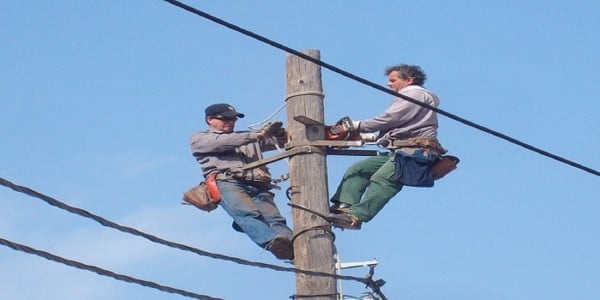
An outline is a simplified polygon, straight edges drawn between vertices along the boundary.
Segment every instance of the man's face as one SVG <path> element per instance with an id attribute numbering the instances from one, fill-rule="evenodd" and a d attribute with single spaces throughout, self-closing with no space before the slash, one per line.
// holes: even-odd
<path id="1" fill-rule="evenodd" d="M 207 121 L 210 127 L 214 129 L 214 130 L 221 131 L 226 133 L 230 133 L 233 132 L 237 118 L 235 117 L 224 117 L 220 115 L 216 115 L 218 116 L 211 116 L 207 117 Z"/>
<path id="2" fill-rule="evenodd" d="M 387 86 L 394 91 L 397 92 L 403 88 L 408 86 L 412 84 L 414 79 L 410 77 L 406 79 L 401 78 L 399 72 L 397 71 L 392 71 L 388 76 L 388 81 Z"/>

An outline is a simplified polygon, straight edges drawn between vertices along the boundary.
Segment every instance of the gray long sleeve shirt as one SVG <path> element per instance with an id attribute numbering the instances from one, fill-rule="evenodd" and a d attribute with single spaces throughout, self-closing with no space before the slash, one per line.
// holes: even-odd
<path id="1" fill-rule="evenodd" d="M 209 129 L 205 131 L 200 131 L 193 134 L 190 139 L 190 144 L 193 155 L 201 165 L 203 175 L 216 171 L 220 172 L 233 171 L 249 163 L 263 159 L 262 152 L 272 150 L 276 148 L 271 139 L 263 141 L 258 139 L 256 132 L 246 131 L 238 131 L 230 133 L 220 132 L 213 129 Z M 257 169 L 261 169 L 264 173 L 270 175 L 267 168 L 265 166 L 249 170 L 244 174 L 247 180 L 251 181 L 259 176 Z"/>
<path id="2" fill-rule="evenodd" d="M 405 139 L 417 137 L 431 137 L 436 138 L 438 125 L 437 114 L 433 111 L 400 98 L 395 98 L 387 109 L 381 114 L 373 118 L 361 121 L 359 128 L 360 132 L 380 132 L 380 137 L 404 140 Z M 434 107 L 439 106 L 439 99 L 434 93 L 420 86 L 410 85 L 397 92 Z"/>

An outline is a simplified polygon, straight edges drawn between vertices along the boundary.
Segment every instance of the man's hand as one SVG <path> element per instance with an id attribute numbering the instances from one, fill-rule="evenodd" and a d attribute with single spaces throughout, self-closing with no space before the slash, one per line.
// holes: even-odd
<path id="1" fill-rule="evenodd" d="M 378 135 L 374 133 L 360 133 L 360 139 L 365 142 L 369 143 L 370 142 L 376 142 L 378 137 Z"/>
<path id="2" fill-rule="evenodd" d="M 338 120 L 334 125 L 335 126 L 341 126 L 344 130 L 345 131 L 357 131 L 359 128 L 360 121 L 353 121 L 350 117 L 346 116 Z"/>
<path id="3" fill-rule="evenodd" d="M 350 118 L 346 116 L 337 121 L 334 125 L 326 127 L 326 140 L 340 140 L 355 139 L 359 140 L 358 133 L 358 122 L 353 122 Z"/>
<path id="4" fill-rule="evenodd" d="M 281 127 L 279 131 L 274 136 L 276 139 L 278 144 L 283 145 L 288 142 L 287 130 L 285 128 Z"/>
<path id="5" fill-rule="evenodd" d="M 283 123 L 279 121 L 275 121 L 277 122 L 271 122 L 264 125 L 258 132 L 258 138 L 263 140 L 266 139 L 273 137 L 279 137 L 285 135 L 286 133 L 285 129 L 282 127 Z"/>

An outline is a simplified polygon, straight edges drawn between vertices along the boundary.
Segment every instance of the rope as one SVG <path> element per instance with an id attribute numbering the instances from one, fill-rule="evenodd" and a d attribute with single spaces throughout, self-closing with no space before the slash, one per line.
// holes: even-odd
<path id="1" fill-rule="evenodd" d="M 248 128 L 252 130 L 256 130 L 260 129 L 263 125 L 270 121 L 275 115 L 285 107 L 287 103 L 284 103 L 274 112 L 265 119 L 264 120 L 254 124 L 249 125 Z"/>
<path id="2" fill-rule="evenodd" d="M 326 97 L 324 96 L 326 95 L 319 91 L 307 91 L 303 92 L 300 92 L 288 94 L 286 98 L 285 97 L 285 102 L 294 97 L 308 95 L 314 95 L 322 97 Z"/>
<path id="3" fill-rule="evenodd" d="M 220 298 L 214 298 L 209 296 L 197 294 L 192 292 L 174 288 L 148 281 L 139 279 L 125 275 L 120 274 L 94 266 L 71 260 L 43 251 L 33 248 L 1 238 L 0 239 L 0 244 L 4 245 L 15 250 L 39 256 L 48 260 L 64 264 L 73 267 L 93 272 L 103 276 L 111 277 L 118 280 L 137 284 L 159 290 L 165 292 L 176 294 L 192 298 L 204 300 L 224 300 Z"/>
<path id="4" fill-rule="evenodd" d="M 272 180 L 273 183 L 278 184 L 287 180 L 290 178 L 290 174 L 289 172 L 285 174 L 283 174 L 278 178 Z M 280 154 L 284 152 L 284 150 L 280 147 L 278 142 L 276 140 L 275 142 L 275 146 L 277 150 Z M 290 166 L 290 159 L 288 156 L 288 158 L 286 161 L 289 169 Z"/>
<path id="5" fill-rule="evenodd" d="M 296 238 L 305 233 L 309 231 L 316 230 L 322 230 L 331 235 L 333 239 L 334 242 L 336 237 L 335 235 L 331 229 L 330 225 L 317 225 L 311 227 L 305 228 L 301 230 L 293 236 L 292 240 L 292 244 L 296 239 Z"/>
<path id="6" fill-rule="evenodd" d="M 262 126 L 268 122 L 287 105 L 287 101 L 292 98 L 294 97 L 306 95 L 314 95 L 323 97 L 325 96 L 322 92 L 316 91 L 307 91 L 305 92 L 300 92 L 289 94 L 286 97 L 283 104 L 272 113 L 265 119 L 259 122 L 249 125 L 248 128 L 252 130 L 257 130 L 261 128 Z"/>

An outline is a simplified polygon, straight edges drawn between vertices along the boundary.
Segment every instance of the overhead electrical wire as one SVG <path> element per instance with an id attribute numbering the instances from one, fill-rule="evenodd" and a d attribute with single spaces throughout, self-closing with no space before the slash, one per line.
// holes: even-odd
<path id="1" fill-rule="evenodd" d="M 24 186 L 18 185 L 0 177 L 0 185 L 7 187 L 15 191 L 40 199 L 51 205 L 67 211 L 93 220 L 104 226 L 119 230 L 123 232 L 142 237 L 155 243 L 190 252 L 203 256 L 234 262 L 239 264 L 281 271 L 299 273 L 314 276 L 330 277 L 343 280 L 351 280 L 363 283 L 377 292 L 379 289 L 379 285 L 378 281 L 371 278 L 365 278 L 305 270 L 289 267 L 285 267 L 259 262 L 255 262 L 221 254 L 213 253 L 182 244 L 168 241 L 156 236 L 146 233 L 134 228 L 123 226 L 82 209 L 71 206 L 51 197 Z"/>
<path id="2" fill-rule="evenodd" d="M 176 0 L 162 0 L 173 5 L 223 26 L 267 44 L 279 49 L 307 60 L 341 75 L 381 91 L 434 111 L 449 118 L 517 145 L 529 150 L 587 172 L 600 177 L 600 171 L 544 150 L 499 132 L 440 109 L 421 102 L 415 99 L 396 92 L 388 88 L 353 74 L 323 61 L 315 58 L 277 42 L 255 33 L 238 26 L 193 7 Z"/>
<path id="3" fill-rule="evenodd" d="M 192 298 L 204 300 L 224 300 L 221 298 L 216 298 L 187 291 L 167 286 L 121 274 L 95 266 L 90 265 L 58 256 L 45 251 L 39 250 L 25 245 L 10 241 L 0 237 L 0 244 L 4 245 L 15 250 L 39 256 L 49 260 L 84 270 L 90 271 L 100 275 L 110 277 L 118 280 L 137 284 L 159 290 L 165 292 L 176 294 Z"/>

